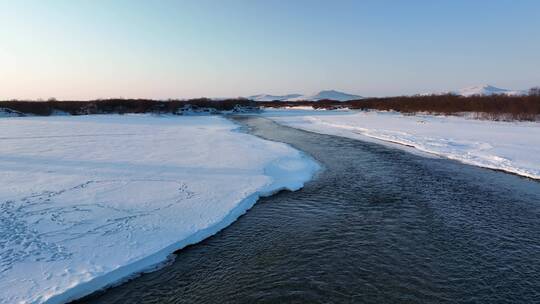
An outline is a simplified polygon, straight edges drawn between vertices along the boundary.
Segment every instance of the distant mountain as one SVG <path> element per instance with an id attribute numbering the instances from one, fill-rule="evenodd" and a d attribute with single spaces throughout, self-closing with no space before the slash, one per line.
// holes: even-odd
<path id="1" fill-rule="evenodd" d="M 257 101 L 303 101 L 301 100 L 317 101 L 321 100 L 328 99 L 339 101 L 345 101 L 359 99 L 363 98 L 362 96 L 351 94 L 346 93 L 334 90 L 324 90 L 312 95 L 291 94 L 285 95 L 273 95 L 263 94 L 250 96 L 247 98 Z"/>
<path id="2" fill-rule="evenodd" d="M 516 90 L 512 90 L 499 88 L 491 85 L 485 84 L 487 85 L 481 85 L 468 87 L 457 90 L 444 92 L 434 93 L 436 95 L 447 94 L 451 93 L 457 95 L 465 96 L 465 97 L 478 95 L 481 96 L 486 96 L 500 94 L 512 96 L 526 95 L 527 93 L 526 91 Z M 431 93 L 424 93 L 423 95 L 431 95 Z"/>
<path id="3" fill-rule="evenodd" d="M 520 95 L 524 95 L 528 94 L 525 91 L 513 90 L 499 88 L 489 85 L 482 85 L 478 86 L 474 86 L 465 88 L 451 92 L 458 95 L 466 96 L 481 95 L 491 95 L 500 94 L 513 96 Z"/>
<path id="4" fill-rule="evenodd" d="M 321 100 L 327 99 L 339 101 L 347 101 L 351 100 L 362 99 L 363 97 L 358 95 L 350 94 L 334 90 L 324 90 L 322 91 L 321 91 L 316 94 L 308 96 L 302 96 L 302 100 L 318 101 Z"/>
<path id="5" fill-rule="evenodd" d="M 302 94 L 295 94 L 279 95 L 259 94 L 260 95 L 255 95 L 247 97 L 249 99 L 256 101 L 286 101 L 297 98 L 302 96 Z"/>

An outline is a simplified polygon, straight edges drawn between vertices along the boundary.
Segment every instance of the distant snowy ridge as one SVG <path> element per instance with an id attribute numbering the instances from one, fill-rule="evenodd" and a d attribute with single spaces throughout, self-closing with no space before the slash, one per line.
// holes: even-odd
<path id="1" fill-rule="evenodd" d="M 456 90 L 443 92 L 433 93 L 425 93 L 420 95 L 430 95 L 435 94 L 433 95 L 453 94 L 462 96 L 466 97 L 475 96 L 482 96 L 501 95 L 516 96 L 527 95 L 527 91 L 521 90 L 512 90 L 500 88 L 488 84 L 482 85 L 472 86 Z"/>
<path id="2" fill-rule="evenodd" d="M 261 94 L 257 95 L 253 95 L 246 98 L 256 101 L 288 101 L 292 99 L 298 98 L 304 95 L 300 94 L 276 95 L 264 94 Z"/>
<path id="3" fill-rule="evenodd" d="M 278 95 L 261 94 L 257 95 L 250 96 L 247 98 L 257 101 L 301 101 L 305 100 L 310 101 L 318 101 L 328 99 L 328 100 L 345 101 L 354 100 L 363 98 L 362 96 L 346 93 L 334 90 L 324 90 L 315 94 L 309 95 L 296 94 Z"/>
<path id="4" fill-rule="evenodd" d="M 321 91 L 316 94 L 308 96 L 303 96 L 302 99 L 303 100 L 317 101 L 326 99 L 333 100 L 342 101 L 346 101 L 358 99 L 362 99 L 363 97 L 358 95 L 350 94 L 334 90 L 325 90 Z"/>
<path id="5" fill-rule="evenodd" d="M 476 95 L 485 96 L 500 94 L 504 95 L 515 96 L 524 95 L 528 94 L 524 91 L 506 89 L 495 87 L 491 85 L 480 85 L 478 86 L 473 86 L 465 88 L 451 92 L 453 93 L 467 97 Z"/>

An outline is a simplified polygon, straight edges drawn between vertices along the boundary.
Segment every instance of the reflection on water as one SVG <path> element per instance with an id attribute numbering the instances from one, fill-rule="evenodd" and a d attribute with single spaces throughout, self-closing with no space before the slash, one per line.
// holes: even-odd
<path id="1" fill-rule="evenodd" d="M 283 192 L 271 197 L 262 199 L 248 213 L 222 232 L 198 244 L 180 251 L 174 263 L 156 272 L 143 275 L 125 284 L 83 299 L 82 303 L 250 303 L 256 302 L 335 303 L 366 302 L 370 303 L 461 302 L 481 302 L 485 303 L 512 302 L 531 303 L 540 301 L 540 183 L 515 176 L 460 164 L 449 160 L 426 158 L 376 144 L 310 133 L 279 126 L 262 118 L 236 118 L 250 127 L 253 133 L 270 139 L 289 143 L 317 158 L 326 168 L 316 179 L 297 192 Z"/>

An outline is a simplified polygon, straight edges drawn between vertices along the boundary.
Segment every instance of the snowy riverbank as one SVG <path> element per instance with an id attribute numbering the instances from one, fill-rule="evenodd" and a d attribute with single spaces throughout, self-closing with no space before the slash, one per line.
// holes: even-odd
<path id="1" fill-rule="evenodd" d="M 505 171 L 532 178 L 540 179 L 540 123 L 530 122 L 508 122 L 482 121 L 453 116 L 442 116 L 422 115 L 406 116 L 398 113 L 384 112 L 366 112 L 342 110 L 338 111 L 311 110 L 301 109 L 297 110 L 289 109 L 285 110 L 266 110 L 263 115 L 285 125 L 313 132 L 365 140 L 370 138 L 410 146 L 422 151 L 442 156 L 468 164 Z"/>
<path id="2" fill-rule="evenodd" d="M 139 115 L 105 115 L 97 116 L 0 118 L 0 290 L 0 303 L 61 303 L 84 295 L 161 263 L 175 250 L 200 241 L 230 224 L 254 204 L 259 196 L 271 194 L 281 189 L 297 190 L 311 177 L 319 167 L 313 160 L 287 145 L 268 141 L 237 131 L 237 126 L 224 118 L 215 116 L 184 117 Z"/>

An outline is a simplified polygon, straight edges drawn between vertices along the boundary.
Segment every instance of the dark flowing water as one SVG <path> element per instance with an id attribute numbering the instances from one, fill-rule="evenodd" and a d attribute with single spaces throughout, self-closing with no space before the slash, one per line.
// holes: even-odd
<path id="1" fill-rule="evenodd" d="M 426 158 L 377 144 L 311 133 L 280 126 L 262 118 L 245 117 L 236 119 L 250 127 L 252 133 L 269 139 L 288 143 L 310 154 L 327 168 L 313 181 L 297 192 L 282 192 L 272 197 L 261 199 L 248 213 L 222 232 L 198 244 L 179 251 L 175 263 L 158 271 L 143 275 L 122 285 L 83 299 L 81 303 L 280 303 L 533 303 L 540 303 L 540 183 L 508 174 L 464 165 L 450 160 Z"/>

